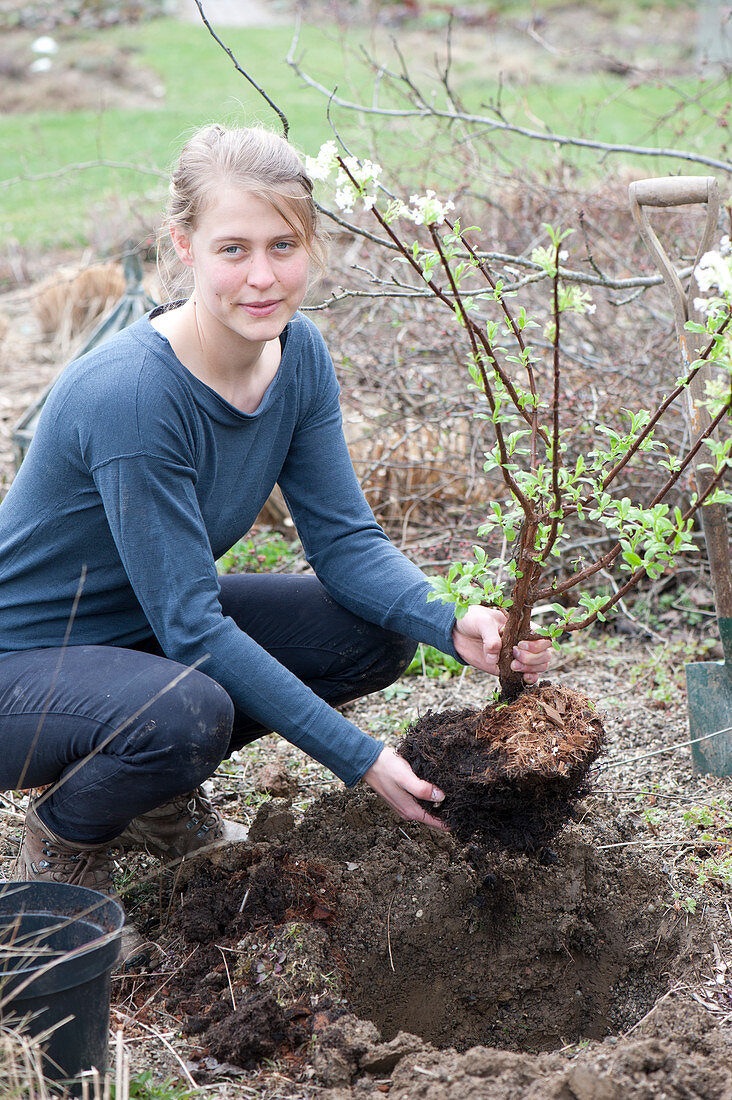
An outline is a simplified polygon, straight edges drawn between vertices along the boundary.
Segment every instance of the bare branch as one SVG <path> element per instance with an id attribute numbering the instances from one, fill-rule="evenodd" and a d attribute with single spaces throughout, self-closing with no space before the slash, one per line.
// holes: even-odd
<path id="1" fill-rule="evenodd" d="M 349 101 L 334 94 L 309 75 L 294 60 L 289 63 L 297 73 L 308 85 L 327 97 L 334 104 L 350 111 L 390 118 L 413 118 L 420 119 L 433 118 L 472 124 L 481 127 L 490 132 L 514 133 L 531 140 L 558 145 L 592 149 L 608 154 L 629 154 L 640 157 L 665 158 L 703 165 L 728 173 L 732 173 L 732 163 L 720 159 L 675 148 L 646 146 L 623 143 L 611 143 L 565 135 L 547 131 L 538 131 L 512 124 L 503 119 L 457 110 L 453 107 L 449 110 L 441 109 L 432 104 L 425 103 L 420 95 L 420 108 L 391 108 L 375 107 Z"/>
<path id="2" fill-rule="evenodd" d="M 289 132 L 289 123 L 284 113 L 267 94 L 239 64 L 231 49 L 225 45 L 212 28 L 205 14 L 201 0 L 194 0 L 206 28 L 217 43 L 230 58 L 235 68 L 252 86 L 278 116 L 282 125 L 283 137 L 287 140 Z"/>
<path id="3" fill-rule="evenodd" d="M 501 263 L 511 267 L 528 269 L 532 274 L 520 279 L 504 282 L 503 287 L 504 292 L 512 292 L 532 283 L 549 278 L 539 264 L 521 255 L 474 249 L 465 242 L 467 250 L 463 257 L 470 256 L 479 262 Z M 643 290 L 662 285 L 662 276 L 656 275 L 616 278 L 563 268 L 560 273 L 565 282 L 622 291 Z M 400 252 L 399 246 L 392 240 L 376 235 L 358 224 L 344 218 L 328 207 L 315 203 L 319 212 L 340 227 L 389 251 Z M 693 270 L 692 265 L 678 269 L 678 277 L 683 280 L 690 276 Z"/>
<path id="4" fill-rule="evenodd" d="M 0 180 L 0 190 L 22 183 L 43 181 L 62 177 L 66 175 L 91 169 L 106 168 L 134 172 L 151 175 L 162 180 L 168 180 L 169 173 L 151 167 L 128 162 L 122 162 L 103 159 L 78 163 L 64 166 L 57 170 L 42 173 L 28 174 Z"/>

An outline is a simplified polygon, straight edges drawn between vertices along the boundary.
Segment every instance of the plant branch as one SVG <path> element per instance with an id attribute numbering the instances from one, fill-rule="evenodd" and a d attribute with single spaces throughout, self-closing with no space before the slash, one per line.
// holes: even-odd
<path id="1" fill-rule="evenodd" d="M 562 510 L 562 501 L 559 480 L 559 474 L 561 461 L 560 452 L 560 427 L 559 414 L 561 369 L 560 356 L 560 319 L 559 296 L 559 259 L 560 245 L 558 240 L 555 246 L 555 268 L 553 282 L 553 315 L 554 323 L 552 364 L 553 368 L 552 421 L 552 482 L 553 512 L 551 526 L 547 541 L 539 559 L 542 564 L 546 562 L 556 542 Z"/>
<path id="2" fill-rule="evenodd" d="M 446 110 L 424 102 L 423 96 L 419 95 L 420 108 L 394 108 L 372 107 L 344 99 L 334 94 L 304 71 L 295 61 L 288 58 L 288 62 L 299 76 L 310 86 L 328 98 L 334 104 L 350 111 L 390 118 L 435 118 L 472 124 L 493 131 L 517 134 L 531 140 L 550 144 L 592 149 L 608 154 L 625 154 L 653 158 L 663 157 L 703 165 L 728 173 L 732 173 L 732 163 L 724 160 L 669 147 L 653 147 L 622 143 L 612 143 L 560 134 L 548 131 L 539 131 L 509 123 L 504 119 L 452 109 Z"/>
<path id="3" fill-rule="evenodd" d="M 578 622 L 567 624 L 564 631 L 571 632 L 585 628 L 595 622 L 600 614 L 604 615 L 616 605 L 642 579 L 647 575 L 647 567 L 640 567 L 633 572 L 628 580 L 623 586 L 619 587 L 613 596 L 604 604 L 584 619 Z M 675 529 L 676 533 L 680 530 L 681 524 L 685 524 L 703 505 L 705 501 L 718 486 L 726 475 L 726 467 L 722 467 L 708 485 L 704 491 L 682 516 L 681 522 Z"/>
<path id="4" fill-rule="evenodd" d="M 658 491 L 647 507 L 652 507 L 661 502 L 678 480 L 681 475 L 691 464 L 706 439 L 711 437 L 722 420 L 728 415 L 732 401 L 732 395 L 729 401 L 711 421 L 706 430 L 702 432 L 677 468 Z M 599 571 L 607 568 L 614 563 L 622 549 L 621 543 L 616 543 L 613 548 L 591 565 L 582 570 L 574 576 L 554 586 L 550 586 L 534 594 L 537 600 L 551 598 L 565 593 Z M 710 490 L 718 485 L 725 476 L 726 470 L 724 466 L 693 505 L 683 516 L 684 520 L 691 518 L 709 495 Z M 639 578 L 645 575 L 645 570 L 639 574 Z M 620 596 L 624 595 L 627 589 L 623 589 Z"/>
<path id="5" fill-rule="evenodd" d="M 658 422 L 670 406 L 686 389 L 701 368 L 701 365 L 691 369 L 685 379 L 675 387 L 658 408 L 626 454 L 622 457 L 605 477 L 602 487 L 604 490 L 610 484 L 638 450 L 654 429 Z M 704 361 L 708 358 L 715 345 L 716 338 L 724 332 L 732 319 L 732 311 L 727 316 L 698 358 Z"/>
<path id="6" fill-rule="evenodd" d="M 511 668 L 514 646 L 521 640 L 531 635 L 531 609 L 534 603 L 530 596 L 534 573 L 541 567 L 532 557 L 536 540 L 538 524 L 535 516 L 527 516 L 527 522 L 523 525 L 519 539 L 517 579 L 511 594 L 512 603 L 502 632 L 501 647 L 498 664 L 502 697 L 508 700 L 515 698 L 524 688 L 523 676 Z"/>
<path id="7" fill-rule="evenodd" d="M 615 278 L 562 268 L 561 275 L 564 282 L 621 291 L 646 290 L 663 284 L 662 276 L 656 275 Z M 532 274 L 520 280 L 505 283 L 502 288 L 505 293 L 512 292 L 532 282 L 541 281 L 549 277 L 539 264 L 521 255 L 472 249 L 462 237 L 466 252 L 461 258 L 469 256 L 479 263 L 491 262 L 507 264 L 505 265 L 529 270 Z M 388 251 L 401 252 L 400 246 L 391 239 L 380 237 L 354 222 L 348 220 L 322 204 L 315 203 L 319 213 L 340 227 L 375 244 Z M 679 278 L 683 280 L 692 274 L 693 268 L 688 266 L 678 270 Z"/>
<path id="8" fill-rule="evenodd" d="M 445 256 L 439 236 L 434 226 L 429 226 L 430 234 L 455 298 L 455 311 L 459 319 L 463 320 L 473 354 L 474 361 L 480 373 L 484 391 L 492 413 L 495 414 L 495 402 L 483 360 L 483 356 L 478 346 L 475 327 L 464 306 L 448 260 Z M 508 469 L 508 454 L 501 425 L 494 419 L 494 430 L 501 457 L 500 468 L 505 484 L 518 500 L 528 519 L 530 512 L 530 504 Z M 490 348 L 491 361 L 497 366 L 495 355 Z"/>
<path id="9" fill-rule="evenodd" d="M 522 333 L 506 303 L 503 286 L 497 296 L 500 307 L 524 358 L 530 390 L 532 397 L 536 398 L 537 394 L 534 375 L 530 360 L 526 354 L 526 348 Z M 498 290 L 497 284 L 485 261 L 488 255 L 479 252 L 472 247 L 470 243 L 461 233 L 460 238 L 472 260 L 488 283 L 495 295 Z M 538 426 L 536 409 L 532 425 L 532 432 L 536 432 Z M 454 227 L 450 222 L 445 222 L 454 233 Z M 512 289 L 508 287 L 504 289 Z"/>
<path id="10" fill-rule="evenodd" d="M 205 14 L 201 0 L 194 0 L 206 28 L 217 43 L 230 58 L 237 72 L 245 78 L 277 115 L 282 126 L 283 136 L 287 140 L 289 133 L 289 122 L 283 111 L 279 107 L 268 95 L 264 90 L 240 65 L 231 49 L 222 42 L 213 29 Z"/>
<path id="11" fill-rule="evenodd" d="M 424 272 L 412 253 L 394 232 L 384 218 L 378 208 L 374 205 L 372 213 L 394 244 L 397 250 L 426 284 L 436 298 L 444 304 L 454 314 L 458 317 L 458 305 L 431 279 L 425 279 Z M 511 380 L 498 361 L 488 339 L 482 331 L 470 321 L 463 308 L 459 306 L 460 314 L 483 347 L 498 377 L 506 388 L 517 411 L 530 424 L 532 419 L 522 407 L 518 394 Z M 486 386 L 486 397 L 491 401 L 489 384 L 481 356 L 479 354 L 477 365 Z M 342 158 L 338 156 L 338 164 L 358 191 L 358 183 Z M 441 260 L 445 265 L 453 294 L 458 293 L 448 265 L 440 249 Z M 516 484 L 510 485 L 519 500 L 526 500 Z"/>

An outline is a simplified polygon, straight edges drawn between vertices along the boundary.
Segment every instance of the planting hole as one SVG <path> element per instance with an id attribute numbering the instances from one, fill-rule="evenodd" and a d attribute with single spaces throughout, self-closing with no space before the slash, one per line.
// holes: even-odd
<path id="1" fill-rule="evenodd" d="M 633 849 L 603 847 L 596 834 L 608 836 L 610 823 L 598 817 L 592 824 L 567 826 L 541 860 L 534 855 L 466 849 L 455 858 L 433 846 L 441 840 L 421 834 L 401 849 L 398 870 L 393 849 L 376 846 L 358 864 L 360 906 L 347 926 L 342 919 L 331 930 L 346 961 L 345 997 L 354 1013 L 375 1023 L 387 1041 L 401 1031 L 414 1033 L 437 1046 L 464 1049 L 477 1043 L 514 1050 L 550 1050 L 585 1039 L 597 1039 L 625 1031 L 644 1016 L 668 987 L 669 977 L 688 950 L 688 927 L 667 901 L 669 887 L 653 855 L 641 856 Z"/>
<path id="2" fill-rule="evenodd" d="M 666 987 L 664 976 L 672 947 L 667 938 L 676 922 L 656 916 L 651 884 L 637 881 L 629 895 L 619 884 L 596 878 L 597 893 L 587 896 L 586 872 L 592 868 L 591 854 L 575 852 L 579 863 L 549 876 L 526 869 L 526 881 L 510 883 L 487 876 L 488 882 L 465 906 L 464 883 L 448 886 L 435 909 L 416 905 L 410 919 L 392 919 L 382 926 L 383 945 L 358 959 L 350 956 L 346 996 L 355 1014 L 373 1021 L 387 1041 L 403 1030 L 418 1035 L 437 1046 L 461 1049 L 480 1044 L 516 1050 L 550 1050 L 584 1039 L 597 1039 L 626 1030 L 649 1010 Z"/>
<path id="3" fill-rule="evenodd" d="M 599 799 L 583 805 L 542 854 L 459 846 L 452 837 L 414 826 L 404 828 L 369 793 L 343 792 L 321 798 L 294 831 L 292 817 L 274 807 L 260 813 L 255 834 L 269 825 L 267 843 L 241 849 L 226 866 L 201 868 L 188 887 L 177 922 L 192 951 L 190 961 L 170 980 L 166 1008 L 187 1018 L 183 1028 L 219 1059 L 250 1067 L 276 1049 L 295 1049 L 345 1012 L 373 1022 L 386 1042 L 402 1031 L 414 1034 L 440 1048 L 482 1045 L 516 1051 L 555 1050 L 580 1041 L 624 1033 L 644 1017 L 674 981 L 688 975 L 702 929 L 674 909 L 666 876 L 656 853 L 622 845 L 617 824 Z M 277 1006 L 278 1025 L 264 1028 L 271 1050 L 238 1036 L 255 1018 L 261 1003 L 270 1010 Z M 228 974 L 221 959 L 227 951 Z"/>

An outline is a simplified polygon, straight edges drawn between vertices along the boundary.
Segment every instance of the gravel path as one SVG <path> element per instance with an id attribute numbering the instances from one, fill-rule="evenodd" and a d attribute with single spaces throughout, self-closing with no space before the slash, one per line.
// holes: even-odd
<path id="1" fill-rule="evenodd" d="M 204 0 L 203 6 L 206 17 L 215 28 L 226 27 L 253 27 L 272 26 L 285 21 L 274 5 L 266 0 Z M 178 13 L 181 21 L 195 23 L 200 21 L 201 17 L 195 0 L 178 0 Z"/>

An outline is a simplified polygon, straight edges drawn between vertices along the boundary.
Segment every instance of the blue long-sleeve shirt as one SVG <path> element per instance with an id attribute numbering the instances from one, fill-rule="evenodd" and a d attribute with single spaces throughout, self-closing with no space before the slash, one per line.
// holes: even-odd
<path id="1" fill-rule="evenodd" d="M 247 533 L 277 481 L 282 489 L 310 564 L 331 596 L 357 615 L 453 654 L 451 608 L 426 600 L 430 587 L 423 574 L 391 544 L 375 520 L 357 482 L 342 433 L 338 386 L 330 356 L 316 327 L 299 313 L 286 328 L 280 368 L 254 414 L 242 413 L 188 371 L 146 316 L 66 368 L 47 398 L 29 451 L 0 508 L 0 652 L 62 645 L 84 568 L 86 575 L 70 633 L 69 644 L 131 645 L 154 633 L 167 657 L 189 665 L 205 657 L 201 669 L 225 688 L 237 707 L 323 763 L 350 786 L 359 780 L 377 758 L 381 745 L 329 706 L 222 613 L 215 560 Z"/>

